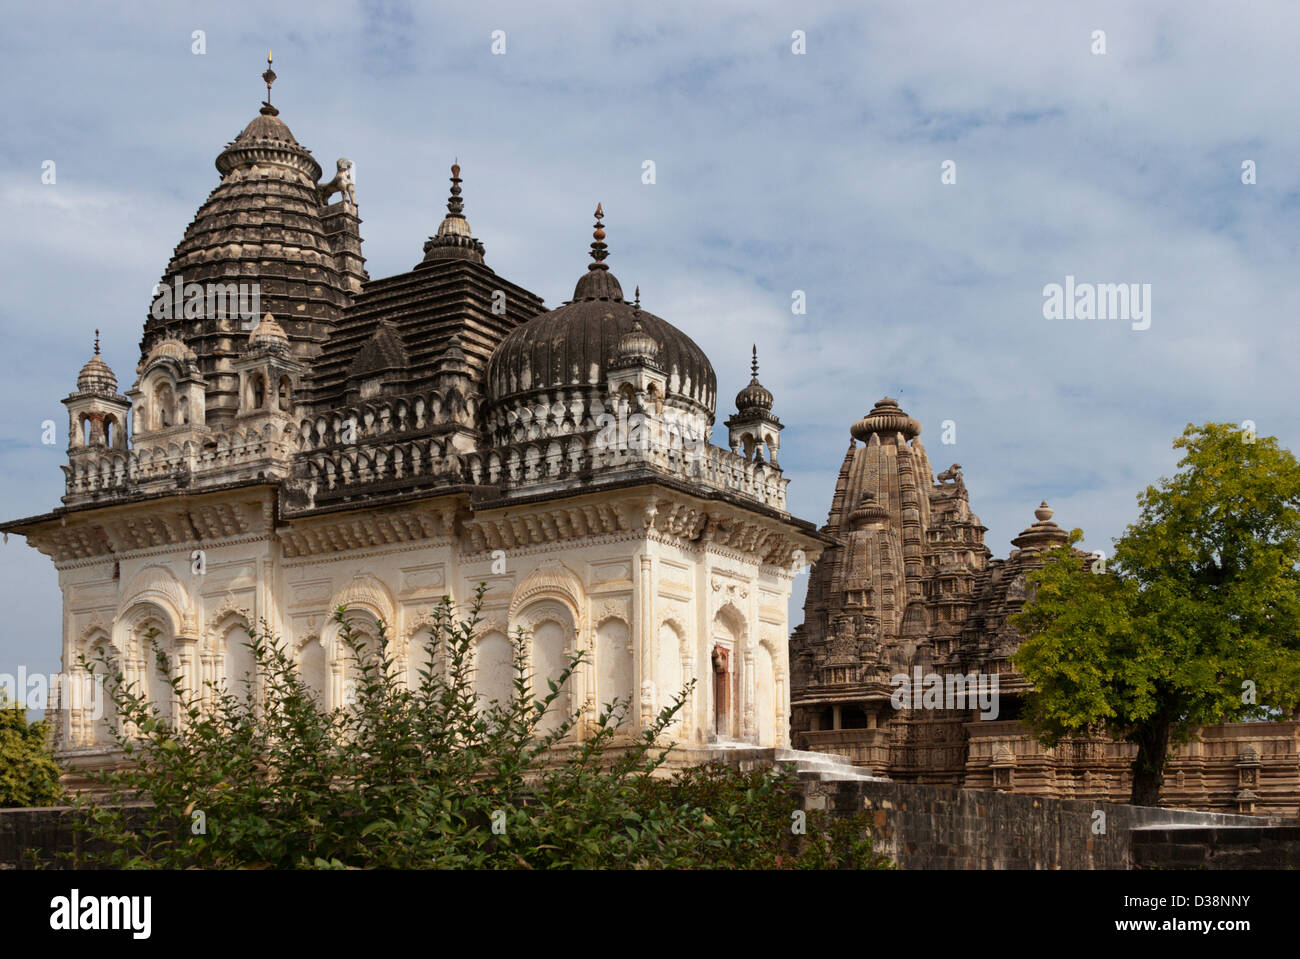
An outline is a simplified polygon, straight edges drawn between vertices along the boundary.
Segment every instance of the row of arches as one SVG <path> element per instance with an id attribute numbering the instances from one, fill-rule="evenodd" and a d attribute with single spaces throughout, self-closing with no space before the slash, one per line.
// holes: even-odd
<path id="1" fill-rule="evenodd" d="M 782 744 L 783 697 L 777 656 L 767 641 L 749 643 L 744 622 L 725 609 L 712 622 L 707 660 L 696 663 L 696 651 L 680 624 L 670 618 L 658 623 L 652 656 L 639 667 L 630 623 L 618 616 L 607 615 L 591 630 L 587 664 L 565 684 L 540 724 L 548 732 L 581 709 L 590 722 L 617 700 L 623 704 L 614 724 L 638 731 L 679 694 L 686 693 L 686 702 L 669 731 L 695 741 L 735 741 Z M 93 663 L 103 653 L 111 667 L 144 692 L 165 722 L 180 720 L 176 697 L 151 650 L 148 636 L 154 630 L 156 646 L 169 658 L 183 689 L 209 703 L 223 691 L 241 701 L 260 696 L 255 657 L 249 646 L 250 625 L 243 614 L 226 612 L 202 639 L 179 637 L 171 616 L 160 606 L 144 603 L 119 622 L 115 639 L 103 628 L 87 634 L 79 645 Z M 526 638 L 526 665 L 537 700 L 549 695 L 548 680 L 558 680 L 580 646 L 574 614 L 567 604 L 544 596 L 511 614 L 511 626 L 488 621 L 472 649 L 472 681 L 481 707 L 513 700 L 515 673 L 514 629 L 521 626 Z M 304 682 L 330 710 L 354 702 L 358 666 L 332 622 L 318 634 L 303 636 L 289 648 Z M 427 626 L 413 630 L 405 642 L 393 641 L 399 673 L 412 688 L 420 684 L 422 671 L 443 672 L 445 665 L 431 659 Z M 69 746 L 112 745 L 118 723 L 106 696 L 100 716 L 72 713 Z M 351 607 L 350 620 L 354 636 L 372 653 L 377 650 L 381 612 L 362 603 Z M 648 666 L 652 673 L 636 685 L 637 676 Z M 686 692 L 691 678 L 697 679 L 694 692 Z"/>

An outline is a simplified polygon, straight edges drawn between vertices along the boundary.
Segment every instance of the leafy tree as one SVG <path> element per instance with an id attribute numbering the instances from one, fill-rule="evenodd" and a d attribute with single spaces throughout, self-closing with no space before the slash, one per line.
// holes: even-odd
<path id="1" fill-rule="evenodd" d="M 47 738 L 47 724 L 43 722 L 29 723 L 22 703 L 10 703 L 6 693 L 0 692 L 0 807 L 8 808 L 53 805 L 61 799 L 60 771 L 50 750 Z"/>
<path id="2" fill-rule="evenodd" d="M 795 779 L 781 771 L 746 772 L 713 764 L 663 776 L 667 731 L 685 699 L 681 694 L 630 744 L 615 741 L 630 705 L 616 700 L 603 708 L 592 735 L 580 743 L 561 742 L 580 717 L 575 711 L 546 732 L 542 720 L 560 706 L 564 685 L 583 657 L 575 656 L 541 699 L 533 697 L 523 633 L 516 636 L 513 690 L 509 701 L 483 704 L 473 689 L 472 658 L 483 594 L 481 586 L 463 619 L 446 597 L 437 608 L 426 645 L 430 668 L 410 687 L 399 681 L 383 623 L 376 643 L 356 637 L 342 608 L 334 613 L 356 677 L 355 702 L 326 712 L 276 638 L 257 631 L 249 641 L 258 672 L 239 697 L 223 687 L 211 687 L 208 707 L 186 694 L 165 656 L 159 655 L 182 721 L 169 724 L 143 694 L 117 676 L 106 684 L 122 720 L 118 740 L 132 764 L 97 774 L 109 801 L 98 805 L 83 799 L 91 849 L 109 849 L 81 854 L 115 866 L 142 868 L 555 868 L 882 867 L 886 862 L 873 852 L 862 812 L 845 824 L 811 813 L 805 838 L 792 834 L 792 814 L 801 804 Z"/>
<path id="3" fill-rule="evenodd" d="M 1188 741 L 1195 726 L 1296 713 L 1300 696 L 1300 463 L 1272 437 L 1255 437 L 1230 424 L 1189 425 L 1173 447 L 1183 451 L 1177 474 L 1139 494 L 1140 517 L 1115 543 L 1114 556 L 1103 575 L 1087 575 L 1083 556 L 1074 548 L 1057 548 L 1033 577 L 1038 594 L 1012 622 L 1027 636 L 1014 661 L 1034 687 L 1027 718 L 1048 746 L 1067 736 L 1099 731 L 1136 744 L 1131 803 L 1157 805 L 1170 744 Z M 1074 530 L 1070 546 L 1082 536 Z"/>

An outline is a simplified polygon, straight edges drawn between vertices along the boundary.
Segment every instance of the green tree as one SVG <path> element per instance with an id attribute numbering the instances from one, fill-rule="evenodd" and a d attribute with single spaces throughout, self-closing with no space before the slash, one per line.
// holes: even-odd
<path id="1" fill-rule="evenodd" d="M 53 805 L 61 799 L 60 771 L 49 748 L 46 722 L 28 723 L 25 710 L 20 703 L 9 703 L 6 692 L 0 692 L 0 807 L 8 808 Z"/>
<path id="2" fill-rule="evenodd" d="M 1230 424 L 1189 425 L 1173 446 L 1183 452 L 1177 473 L 1139 495 L 1140 516 L 1114 544 L 1114 556 L 1101 575 L 1088 575 L 1084 558 L 1072 547 L 1053 550 L 1045 566 L 1032 576 L 1037 594 L 1012 621 L 1027 637 L 1014 661 L 1034 687 L 1026 717 L 1048 746 L 1066 736 L 1099 732 L 1136 744 L 1131 803 L 1157 805 L 1170 745 L 1187 741 L 1195 726 L 1295 714 L 1300 696 L 1300 463 L 1272 437 L 1257 437 Z"/>
<path id="3" fill-rule="evenodd" d="M 249 641 L 258 674 L 238 695 L 213 685 L 208 706 L 186 693 L 164 655 L 158 661 L 173 690 L 180 723 L 167 722 L 139 689 L 110 674 L 107 687 L 121 721 L 117 738 L 131 764 L 98 774 L 106 799 L 82 802 L 93 852 L 82 854 L 120 868 L 646 868 L 881 867 L 861 811 L 842 821 L 810 813 L 803 837 L 792 831 L 792 815 L 802 805 L 796 781 L 782 770 L 743 771 L 715 764 L 663 775 L 671 725 L 685 698 L 681 694 L 629 742 L 621 738 L 630 704 L 618 701 L 605 705 L 591 735 L 580 743 L 562 742 L 580 716 L 561 714 L 554 729 L 542 721 L 564 701 L 563 691 L 580 655 L 535 698 L 522 631 L 515 639 L 514 689 L 508 701 L 483 704 L 474 690 L 472 665 L 483 587 L 462 619 L 446 597 L 435 611 L 425 656 L 439 668 L 421 670 L 419 683 L 399 683 L 383 623 L 376 643 L 355 635 L 343 608 L 334 613 L 356 677 L 355 702 L 326 711 L 275 637 L 256 631 Z"/>

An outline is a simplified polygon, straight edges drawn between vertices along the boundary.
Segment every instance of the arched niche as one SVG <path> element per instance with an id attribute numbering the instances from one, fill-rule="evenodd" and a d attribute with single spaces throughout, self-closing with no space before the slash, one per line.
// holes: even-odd
<path id="1" fill-rule="evenodd" d="M 242 614 L 230 613 L 220 619 L 215 629 L 217 661 L 219 665 L 216 678 L 219 687 L 241 702 L 258 695 L 260 685 L 256 658 L 251 646 L 250 624 Z"/>
<path id="2" fill-rule="evenodd" d="M 523 628 L 528 644 L 528 667 L 532 682 L 532 694 L 538 702 L 550 694 L 549 681 L 559 684 L 576 646 L 576 626 L 574 613 L 566 604 L 551 600 L 542 600 L 523 607 L 516 620 L 517 625 Z M 569 716 L 574 695 L 573 685 L 575 677 L 570 677 L 561 687 L 559 693 L 538 724 L 539 731 L 546 732 L 553 731 Z"/>
<path id="3" fill-rule="evenodd" d="M 779 724 L 784 718 L 777 715 L 779 705 L 776 693 L 776 656 L 768 641 L 763 641 L 756 646 L 754 658 L 754 688 L 753 693 L 758 742 L 762 746 L 778 746 L 778 732 Z"/>
<path id="4" fill-rule="evenodd" d="M 616 699 L 620 702 L 620 709 L 611 719 L 611 723 L 619 727 L 632 725 L 636 716 L 636 705 L 634 672 L 635 664 L 629 625 L 620 618 L 610 617 L 601 622 L 596 629 L 594 654 L 596 678 L 595 700 L 601 713 L 607 712 L 609 704 Z"/>
<path id="5" fill-rule="evenodd" d="M 329 660 L 324 646 L 319 636 L 314 634 L 306 637 L 299 643 L 297 654 L 297 663 L 300 677 L 305 686 L 314 693 L 321 704 L 326 706 L 329 688 Z"/>
<path id="6" fill-rule="evenodd" d="M 494 701 L 507 707 L 514 696 L 513 684 L 514 676 L 514 646 L 502 631 L 493 628 L 479 636 L 475 642 L 473 671 L 474 687 L 480 709 L 486 708 Z"/>

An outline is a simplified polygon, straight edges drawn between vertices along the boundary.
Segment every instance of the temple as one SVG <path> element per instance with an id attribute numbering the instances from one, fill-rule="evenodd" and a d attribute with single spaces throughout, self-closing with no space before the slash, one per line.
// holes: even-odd
<path id="1" fill-rule="evenodd" d="M 147 308 L 134 378 L 124 391 L 95 344 L 67 399 L 69 439 L 62 504 L 48 513 L 1 524 L 54 561 L 61 589 L 63 673 L 101 652 L 173 719 L 177 710 L 146 640 L 154 632 L 193 696 L 258 682 L 245 641 L 255 628 L 279 635 L 327 708 L 346 704 L 352 667 L 331 613 L 342 605 L 363 638 L 384 627 L 408 681 L 428 666 L 423 641 L 442 596 L 463 604 L 486 586 L 474 679 L 484 702 L 511 696 L 513 637 L 522 630 L 537 692 L 579 652 L 586 658 L 546 722 L 577 715 L 572 738 L 590 736 L 606 703 L 622 702 L 623 735 L 632 736 L 679 696 L 685 700 L 669 732 L 683 754 L 700 758 L 732 747 L 812 750 L 822 773 L 1126 802 L 1132 746 L 1092 739 L 1043 748 L 1018 719 L 1028 687 L 1012 663 L 1022 639 L 1007 619 L 1023 606 L 1046 551 L 1070 542 L 1044 502 L 1006 559 L 993 559 L 957 464 L 934 476 L 918 423 L 887 396 L 853 425 L 824 528 L 788 513 L 775 396 L 760 382 L 757 347 L 750 353 L 751 377 L 724 423 L 727 448 L 711 443 L 718 401 L 714 366 L 687 333 L 626 295 L 612 269 L 603 206 L 596 205 L 588 261 L 555 282 L 570 297 L 556 308 L 495 272 L 467 217 L 461 165 L 453 161 L 445 212 L 405 273 L 374 280 L 367 273 L 351 161 L 339 157 L 330 180 L 272 105 L 269 55 L 266 102 L 214 161 L 220 179 L 183 234 Z M 1243 812 L 1298 814 L 1300 723 L 1276 722 L 1213 726 L 1176 752 L 1164 788 L 1168 804 Z M 66 696 L 54 711 L 57 756 L 71 772 L 118 762 L 112 713 L 70 707 Z M 787 609 L 797 573 L 812 563 L 803 624 L 791 632 Z"/>
<path id="2" fill-rule="evenodd" d="M 920 437 L 921 425 L 887 396 L 850 427 L 849 447 L 837 480 L 824 533 L 834 539 L 811 572 L 803 622 L 791 638 L 792 738 L 796 747 L 845 756 L 868 772 L 902 781 L 1010 791 L 1069 799 L 1128 802 L 1135 745 L 1103 739 L 1068 740 L 1048 749 L 1018 719 L 1030 687 L 1011 661 L 1023 638 L 1007 619 L 1022 608 L 1033 587 L 1028 575 L 1043 564 L 1045 551 L 1069 545 L 1069 533 L 1054 521 L 1054 512 L 1044 501 L 1006 559 L 992 558 L 958 463 L 935 475 Z M 1200 728 L 1195 741 L 1176 748 L 1166 772 L 1161 804 L 1222 811 L 1295 816 L 1300 810 L 1300 722 L 1247 722 Z M 1092 554 L 1079 554 L 1091 569 Z"/>
<path id="3" fill-rule="evenodd" d="M 731 450 L 711 445 L 717 382 L 711 362 L 686 333 L 627 296 L 610 266 L 603 207 L 597 206 L 588 263 L 567 284 L 572 297 L 556 308 L 494 271 L 467 218 L 461 166 L 452 164 L 446 212 L 406 273 L 374 280 L 366 272 L 351 163 L 343 158 L 330 182 L 269 101 L 274 74 L 267 65 L 267 101 L 215 160 L 220 179 L 175 247 L 146 316 L 135 379 L 125 391 L 96 348 L 66 400 L 70 437 L 63 504 L 49 513 L 3 524 L 54 561 L 63 594 L 63 670 L 100 650 L 150 692 L 165 717 L 176 713 L 145 638 L 153 629 L 193 695 L 255 681 L 246 640 L 259 623 L 282 638 L 327 707 L 345 703 L 351 666 L 330 613 L 342 604 L 363 638 L 385 625 L 396 659 L 418 676 L 433 608 L 445 594 L 462 604 L 487 584 L 474 676 L 484 701 L 511 696 L 512 638 L 521 628 L 529 638 L 529 665 L 539 692 L 581 650 L 587 657 L 546 722 L 577 714 L 573 737 L 588 736 L 605 704 L 620 700 L 629 737 L 681 693 L 687 698 L 670 732 L 684 752 L 732 743 L 771 749 L 788 745 L 788 603 L 798 562 L 818 555 L 827 538 L 788 513 L 771 395 L 753 380 L 729 421 Z M 74 769 L 116 762 L 112 715 L 60 708 L 56 713 L 58 757 Z"/>

